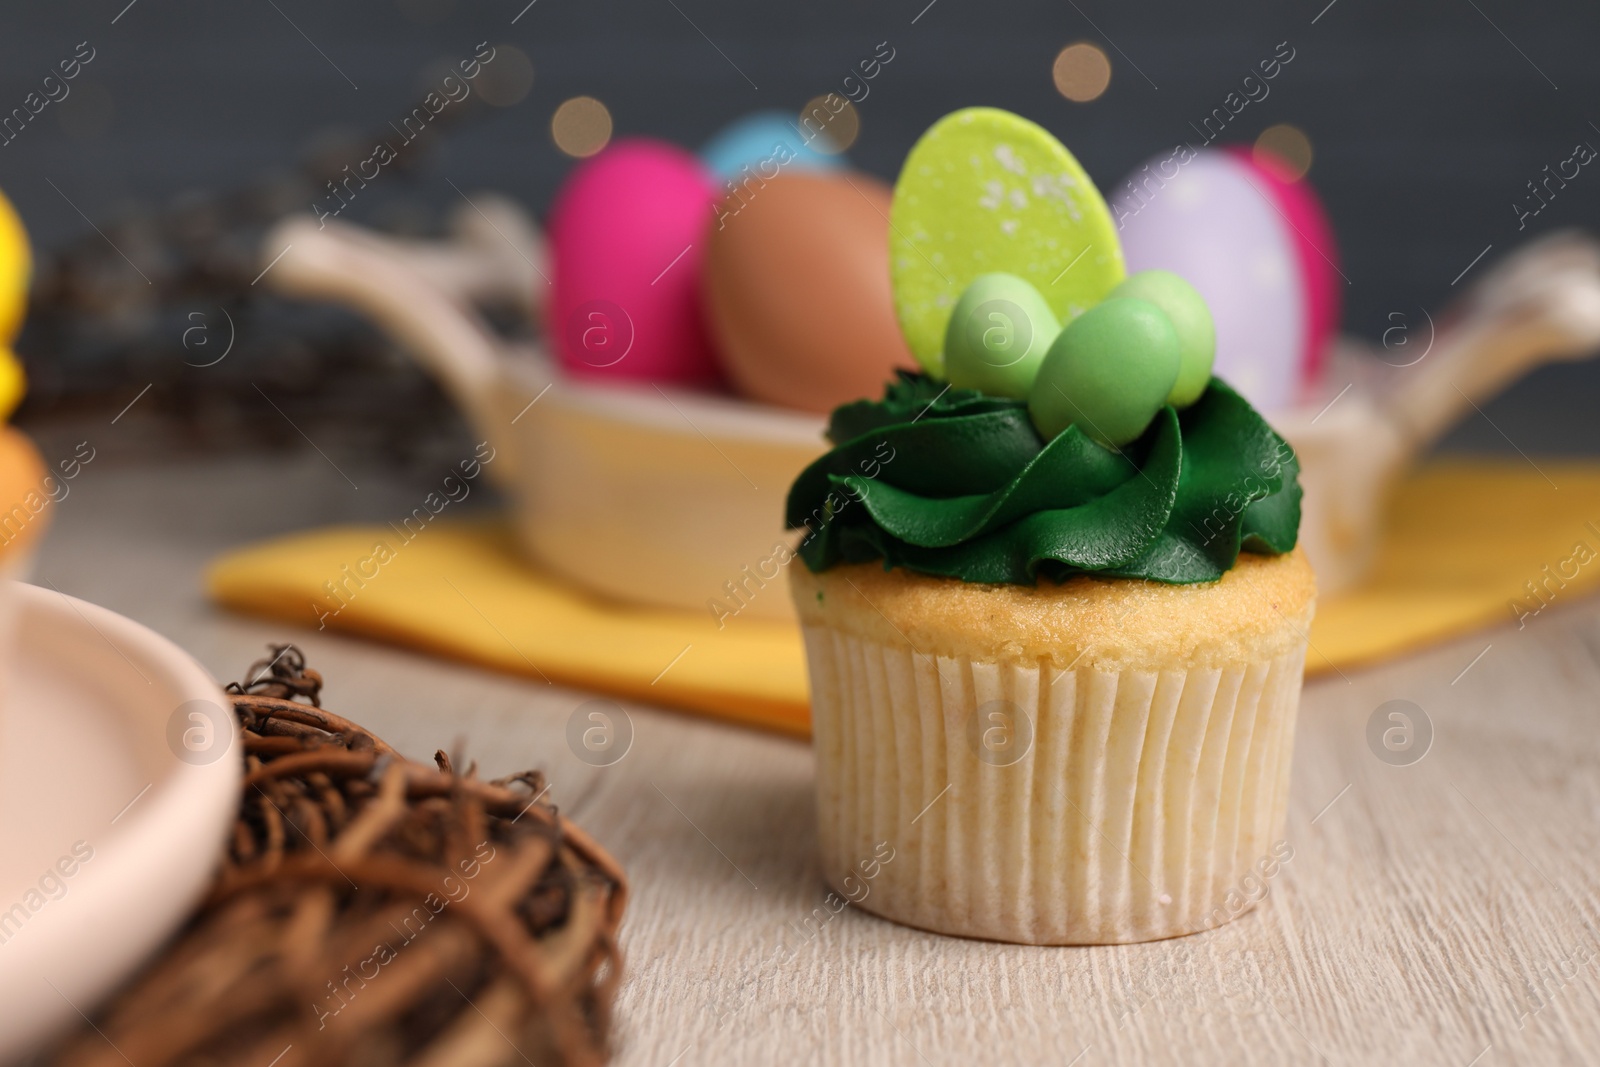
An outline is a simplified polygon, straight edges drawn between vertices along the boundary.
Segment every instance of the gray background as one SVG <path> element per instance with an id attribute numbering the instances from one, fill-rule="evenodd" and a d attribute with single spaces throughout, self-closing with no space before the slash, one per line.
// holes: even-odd
<path id="1" fill-rule="evenodd" d="M 52 180 L 97 226 L 168 205 L 185 192 L 226 189 L 296 165 L 319 145 L 397 121 L 420 99 L 429 65 L 467 56 L 479 41 L 517 45 L 534 63 L 534 86 L 517 105 L 486 111 L 444 136 L 421 168 L 376 182 L 346 217 L 425 232 L 457 198 L 450 186 L 502 188 L 541 213 L 571 162 L 551 145 L 548 119 L 559 101 L 584 92 L 606 102 L 620 134 L 651 134 L 696 147 L 725 123 L 758 107 L 792 108 L 832 88 L 881 40 L 897 49 L 861 106 L 863 133 L 850 154 L 858 166 L 889 179 L 918 133 L 947 110 L 982 102 L 1033 116 L 1064 139 L 1103 187 L 1180 138 L 1282 40 L 1297 50 L 1264 102 L 1250 105 L 1233 125 L 1242 141 L 1274 122 L 1293 122 L 1309 134 L 1317 153 L 1311 176 L 1330 207 L 1345 259 L 1348 332 L 1376 339 L 1392 311 L 1444 305 L 1453 279 L 1489 243 L 1485 266 L 1533 232 L 1600 223 L 1600 173 L 1585 172 L 1520 235 L 1512 203 L 1544 166 L 1566 158 L 1579 139 L 1600 145 L 1600 70 L 1594 59 L 1600 12 L 1592 0 L 1456 0 L 1398 5 L 1384 0 L 1181 2 L 911 0 L 810 3 L 702 0 L 536 0 L 386 0 L 328 5 L 299 1 L 77 0 L 26 5 L 10 0 L 0 18 L 0 111 L 8 111 L 83 39 L 98 51 L 64 103 L 52 106 L 0 155 L 0 184 L 21 208 L 44 252 L 93 231 L 49 184 Z M 1487 409 L 1496 423 L 1527 452 L 1600 451 L 1589 413 L 1600 398 L 1600 364 L 1545 369 Z M 1057 50 L 1079 38 L 1102 44 L 1114 63 L 1111 87 L 1097 102 L 1073 105 L 1056 94 L 1049 73 Z M 38 380 L 77 381 L 95 374 L 24 339 L 20 346 Z M 1507 449 L 1502 437 L 1476 416 L 1450 437 L 1450 447 Z M 23 419 L 49 417 L 50 403 L 37 399 Z"/>

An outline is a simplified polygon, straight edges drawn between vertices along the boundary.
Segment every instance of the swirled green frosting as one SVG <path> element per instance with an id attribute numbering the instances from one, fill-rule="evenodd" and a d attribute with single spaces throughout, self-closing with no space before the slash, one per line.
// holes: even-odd
<path id="1" fill-rule="evenodd" d="M 1240 551 L 1279 554 L 1295 547 L 1301 497 L 1295 453 L 1242 397 L 1215 377 L 1197 403 L 1180 412 L 1165 406 L 1141 438 L 1117 452 L 1086 438 L 1074 425 L 1046 443 L 1033 427 L 1024 402 L 944 386 L 925 375 L 902 372 L 881 400 L 850 403 L 833 411 L 828 434 L 835 447 L 801 473 L 789 492 L 786 519 L 789 528 L 808 530 L 798 552 L 813 572 L 842 563 L 882 560 L 885 566 L 974 582 L 1032 584 L 1044 576 L 1058 581 L 1081 573 L 1183 584 L 1217 580 L 1234 564 Z"/>

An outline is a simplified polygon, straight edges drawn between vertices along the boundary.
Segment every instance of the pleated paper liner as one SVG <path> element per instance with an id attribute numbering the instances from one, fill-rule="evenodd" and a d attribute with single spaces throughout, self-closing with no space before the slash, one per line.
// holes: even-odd
<path id="1" fill-rule="evenodd" d="M 1036 944 L 1105 944 L 1161 939 L 1217 926 L 1247 910 L 1251 886 L 1274 861 L 1284 825 L 1295 722 L 1306 650 L 1304 641 L 1274 658 L 1210 669 L 1115 672 L 999 664 L 875 643 L 825 627 L 806 626 L 804 634 L 813 679 L 813 724 L 818 770 L 819 839 L 824 873 L 837 892 L 866 910 L 915 927 L 951 934 Z"/>

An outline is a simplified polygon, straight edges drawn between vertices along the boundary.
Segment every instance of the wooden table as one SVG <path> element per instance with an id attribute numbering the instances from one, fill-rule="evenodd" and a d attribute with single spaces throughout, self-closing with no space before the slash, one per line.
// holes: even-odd
<path id="1" fill-rule="evenodd" d="M 295 639 L 328 679 L 328 703 L 420 758 L 461 738 L 489 775 L 539 765 L 549 772 L 555 800 L 620 858 L 636 886 L 623 933 L 628 968 L 619 1006 L 618 1064 L 728 1063 L 1407 1064 L 1595 1063 L 1600 1060 L 1600 716 L 1600 602 L 1578 602 L 1381 667 L 1309 683 L 1302 704 L 1287 840 L 1294 852 L 1256 911 L 1214 932 L 1133 947 L 1042 949 L 963 941 L 909 930 L 847 908 L 808 941 L 795 928 L 825 896 L 813 857 L 812 758 L 807 744 L 629 703 L 635 739 L 625 759 L 601 769 L 578 760 L 564 739 L 568 715 L 591 694 L 492 674 L 365 642 L 223 614 L 204 601 L 200 573 L 217 550 L 276 532 L 345 519 L 381 518 L 411 509 L 430 483 L 346 467 L 358 492 L 314 453 L 297 459 L 118 465 L 114 454 L 87 469 L 57 512 L 38 575 L 65 590 L 141 620 L 186 647 L 220 679 L 237 678 L 271 639 Z M 1433 724 L 1432 750 L 1408 767 L 1381 763 L 1365 740 L 1369 717 L 1391 699 L 1414 701 Z M 800 947 L 780 963 L 773 954 L 783 944 Z"/>

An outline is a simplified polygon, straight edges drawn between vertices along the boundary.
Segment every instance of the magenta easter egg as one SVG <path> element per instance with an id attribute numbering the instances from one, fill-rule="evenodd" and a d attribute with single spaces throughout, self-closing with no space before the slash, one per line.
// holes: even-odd
<path id="1" fill-rule="evenodd" d="M 1288 167 L 1269 154 L 1237 145 L 1226 150 L 1256 173 L 1258 187 L 1272 199 L 1292 231 L 1305 291 L 1307 311 L 1302 359 L 1302 378 L 1308 384 L 1316 382 L 1341 317 L 1343 277 L 1339 267 L 1339 252 L 1330 219 L 1312 185 L 1302 177 L 1295 179 Z"/>
<path id="2" fill-rule="evenodd" d="M 563 369 L 575 376 L 696 385 L 716 384 L 721 378 L 702 316 L 699 294 L 700 272 L 716 189 L 712 178 L 698 158 L 670 144 L 643 139 L 620 140 L 576 167 L 558 192 L 549 215 L 553 291 L 547 330 Z"/>
<path id="3" fill-rule="evenodd" d="M 1150 269 L 1171 270 L 1191 283 L 1205 299 L 1215 324 L 1216 348 L 1213 371 L 1269 415 L 1290 408 L 1301 396 L 1308 307 L 1301 263 L 1291 229 L 1252 168 L 1224 151 L 1203 151 L 1178 157 L 1162 156 L 1117 189 L 1113 205 L 1129 274 Z"/>

